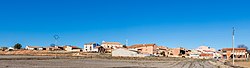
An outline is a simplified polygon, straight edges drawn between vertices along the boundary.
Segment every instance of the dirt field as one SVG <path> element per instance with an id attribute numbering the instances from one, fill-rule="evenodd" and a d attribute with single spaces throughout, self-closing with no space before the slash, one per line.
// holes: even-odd
<path id="1" fill-rule="evenodd" d="M 124 68 L 131 67 L 131 68 L 135 67 L 139 68 L 137 67 L 162 68 L 217 68 L 217 67 L 213 65 L 206 61 L 142 61 L 124 60 L 106 60 L 82 59 L 54 59 L 52 60 L 1 60 L 0 63 L 0 68 Z"/>
<path id="2" fill-rule="evenodd" d="M 248 68 L 246 67 L 250 68 L 250 62 L 248 61 L 249 62 L 245 61 L 241 61 L 243 62 L 235 62 L 235 64 L 239 66 L 245 67 Z"/>
<path id="3" fill-rule="evenodd" d="M 0 56 L 0 64 L 0 68 L 218 68 L 218 66 L 211 64 L 209 60 L 201 60 L 187 59 L 183 59 L 179 60 L 171 58 L 170 59 L 168 58 L 161 60 L 134 60 L 128 59 L 130 60 L 110 59 L 98 59 L 94 58 L 78 59 L 68 59 L 70 58 L 64 59 L 53 59 L 53 57 L 51 56 L 10 56 Z M 7 59 L 5 58 L 20 58 L 18 59 Z M 43 59 L 33 59 L 35 58 L 45 58 Z M 23 59 L 25 58 L 30 58 L 28 59 Z"/>

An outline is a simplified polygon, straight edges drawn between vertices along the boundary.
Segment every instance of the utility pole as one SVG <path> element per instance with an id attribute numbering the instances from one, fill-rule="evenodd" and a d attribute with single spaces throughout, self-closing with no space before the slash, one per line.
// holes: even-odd
<path id="1" fill-rule="evenodd" d="M 233 56 L 233 64 L 234 66 L 235 55 L 235 51 L 234 46 L 235 40 L 234 36 L 235 32 L 235 28 L 233 26 L 232 38 L 232 44 L 233 52 L 232 50 Z"/>

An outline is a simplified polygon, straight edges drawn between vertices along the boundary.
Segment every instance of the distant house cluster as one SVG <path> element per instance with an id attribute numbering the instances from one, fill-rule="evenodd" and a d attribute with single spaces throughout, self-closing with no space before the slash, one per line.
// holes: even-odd
<path id="1" fill-rule="evenodd" d="M 93 42 L 91 43 L 87 43 L 83 45 L 83 48 L 80 48 L 76 46 L 67 45 L 63 46 L 51 46 L 47 47 L 33 46 L 26 46 L 25 48 L 26 50 L 45 51 L 58 51 L 75 52 L 79 52 L 98 53 L 112 53 L 110 54 L 114 57 L 144 57 L 151 56 L 158 57 L 162 56 L 169 57 L 180 57 L 191 58 L 208 59 L 212 59 L 212 58 L 216 59 L 220 59 L 231 60 L 234 56 L 235 60 L 247 60 L 245 59 L 249 58 L 249 53 L 248 53 L 246 48 L 234 48 L 235 52 L 233 54 L 233 48 L 223 48 L 219 50 L 206 46 L 200 46 L 195 49 L 189 49 L 181 47 L 177 48 L 170 48 L 163 46 L 159 46 L 156 44 L 136 44 L 129 46 L 122 44 L 118 42 L 107 42 L 103 41 L 101 44 Z M 1 47 L 0 50 L 3 51 L 10 51 L 15 49 L 11 47 L 10 47 Z"/>
<path id="2" fill-rule="evenodd" d="M 209 47 L 205 46 L 201 46 L 196 49 L 188 50 L 190 49 L 180 48 L 173 48 L 169 50 L 169 54 L 168 55 L 172 57 L 181 57 L 194 58 L 209 59 L 213 59 L 211 58 L 218 59 L 222 59 L 231 60 L 233 57 L 234 55 L 235 60 L 247 60 L 248 56 L 249 58 L 249 54 L 246 49 L 247 48 L 234 48 L 235 51 L 233 55 L 233 52 L 232 54 L 233 48 L 224 48 L 220 50 L 217 50 L 214 48 Z"/>
<path id="3" fill-rule="evenodd" d="M 15 49 L 12 47 L 0 47 L 0 51 L 11 51 Z"/>
<path id="4" fill-rule="evenodd" d="M 33 46 L 26 46 L 25 49 L 27 50 L 31 50 L 44 51 L 42 50 L 51 51 L 67 51 L 78 52 L 82 51 L 80 50 L 82 49 L 76 46 L 73 46 L 68 45 L 64 46 L 60 47 L 62 46 L 53 46 L 47 47 Z"/>

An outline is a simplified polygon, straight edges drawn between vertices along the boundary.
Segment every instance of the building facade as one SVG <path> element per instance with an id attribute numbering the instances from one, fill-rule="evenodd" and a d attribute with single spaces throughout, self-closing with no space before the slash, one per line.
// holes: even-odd
<path id="1" fill-rule="evenodd" d="M 157 46 L 156 50 L 156 54 L 154 55 L 161 56 L 168 56 L 169 48 L 164 46 Z"/>
<path id="2" fill-rule="evenodd" d="M 137 45 L 128 46 L 128 49 L 131 50 L 137 51 L 144 54 L 153 54 L 157 52 L 155 52 L 157 48 L 157 45 L 155 44 L 135 44 Z"/>
<path id="3" fill-rule="evenodd" d="M 119 49 L 117 49 L 113 51 L 112 52 L 112 56 L 115 57 L 144 57 L 144 55 L 143 54 L 139 54 L 139 53 L 135 51 L 131 51 L 127 49 L 123 48 Z"/>
<path id="4" fill-rule="evenodd" d="M 36 46 L 26 46 L 25 49 L 28 50 L 45 50 L 47 49 L 42 47 Z"/>
<path id="5" fill-rule="evenodd" d="M 121 43 L 117 42 L 102 42 L 101 46 L 105 48 L 106 49 L 115 49 L 123 47 L 123 45 Z"/>
<path id="6" fill-rule="evenodd" d="M 200 52 L 200 58 L 210 59 L 211 58 L 216 58 L 216 54 L 215 56 L 216 52 L 216 50 L 217 49 L 206 46 L 201 46 L 196 49 L 196 50 Z"/>
<path id="7" fill-rule="evenodd" d="M 179 48 L 173 48 L 169 49 L 168 54 L 169 57 L 179 57 L 186 56 L 186 49 L 181 47 Z"/>
<path id="8" fill-rule="evenodd" d="M 230 60 L 233 59 L 234 56 L 235 60 L 246 60 L 248 58 L 248 53 L 247 53 L 246 48 L 234 48 L 234 53 L 233 53 L 233 48 L 224 48 L 220 50 L 222 51 L 223 59 L 227 59 L 227 60 Z M 233 55 L 234 54 L 234 55 Z"/>
<path id="9" fill-rule="evenodd" d="M 98 50 L 97 46 L 101 46 L 97 43 L 87 43 L 83 45 L 85 46 L 84 47 L 83 50 L 87 52 L 98 52 Z"/>
<path id="10" fill-rule="evenodd" d="M 69 45 L 63 47 L 65 51 L 78 52 L 82 51 L 81 50 L 81 48 L 74 46 L 67 46 Z"/>
<path id="11" fill-rule="evenodd" d="M 57 46 L 53 46 L 49 47 L 46 47 L 46 50 L 49 51 L 58 51 L 63 50 L 63 47 Z"/>

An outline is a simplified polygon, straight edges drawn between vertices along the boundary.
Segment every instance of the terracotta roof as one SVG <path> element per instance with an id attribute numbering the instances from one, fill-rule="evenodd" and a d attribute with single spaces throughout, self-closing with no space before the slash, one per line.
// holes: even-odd
<path id="1" fill-rule="evenodd" d="M 246 48 L 234 48 L 236 50 L 246 50 Z M 222 50 L 233 50 L 233 48 L 223 48 Z"/>
<path id="2" fill-rule="evenodd" d="M 213 52 L 215 51 L 209 50 L 202 50 L 205 52 Z"/>
<path id="3" fill-rule="evenodd" d="M 123 45 L 121 43 L 117 42 L 104 42 L 101 44 L 110 44 L 119 45 Z"/>
<path id="4" fill-rule="evenodd" d="M 79 47 L 75 46 L 70 46 L 74 49 L 81 49 Z"/>
<path id="5" fill-rule="evenodd" d="M 135 48 L 139 47 L 152 46 L 156 46 L 156 44 L 134 44 L 136 45 L 128 46 L 128 48 Z"/>
<path id="6" fill-rule="evenodd" d="M 201 53 L 200 56 L 213 56 L 213 54 L 209 54 Z"/>

